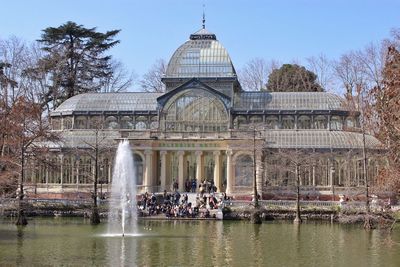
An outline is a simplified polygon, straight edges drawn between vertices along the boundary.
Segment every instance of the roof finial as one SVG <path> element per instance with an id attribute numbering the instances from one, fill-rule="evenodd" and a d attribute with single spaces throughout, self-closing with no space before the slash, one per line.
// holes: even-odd
<path id="1" fill-rule="evenodd" d="M 203 17 L 202 24 L 202 28 L 205 29 L 205 4 L 203 4 Z"/>

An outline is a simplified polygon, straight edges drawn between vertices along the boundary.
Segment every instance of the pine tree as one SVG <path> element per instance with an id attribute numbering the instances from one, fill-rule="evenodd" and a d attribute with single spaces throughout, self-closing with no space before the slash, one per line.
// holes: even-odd
<path id="1" fill-rule="evenodd" d="M 57 28 L 49 27 L 43 30 L 43 33 L 39 42 L 43 44 L 43 49 L 46 53 L 45 57 L 40 60 L 40 67 L 45 69 L 51 76 L 52 83 L 49 89 L 43 97 L 44 103 L 53 102 L 54 108 L 65 100 L 79 93 L 96 92 L 100 90 L 103 83 L 112 76 L 111 55 L 105 55 L 105 52 L 120 42 L 114 39 L 120 30 L 107 31 L 106 33 L 97 32 L 95 28 L 86 28 L 73 22 L 69 21 Z"/>

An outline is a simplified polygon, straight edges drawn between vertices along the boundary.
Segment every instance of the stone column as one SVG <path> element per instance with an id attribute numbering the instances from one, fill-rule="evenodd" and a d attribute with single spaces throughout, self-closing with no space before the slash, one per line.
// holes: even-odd
<path id="1" fill-rule="evenodd" d="M 217 191 L 220 192 L 221 186 L 221 182 L 220 175 L 221 171 L 220 164 L 220 151 L 215 151 L 213 152 L 214 156 L 214 164 L 215 162 L 214 171 L 214 184 L 217 188 Z"/>
<path id="2" fill-rule="evenodd" d="M 227 150 L 226 152 L 227 158 L 227 162 L 226 179 L 227 183 L 226 194 L 231 194 L 233 190 L 232 186 L 233 184 L 232 178 L 233 180 L 232 173 L 232 153 L 233 155 L 232 150 Z"/>
<path id="3" fill-rule="evenodd" d="M 166 161 L 167 151 L 160 151 L 161 163 L 160 177 L 161 179 L 161 191 L 167 190 L 166 189 L 166 170 L 167 166 L 166 165 Z"/>
<path id="4" fill-rule="evenodd" d="M 316 180 L 315 167 L 316 167 L 313 163 L 312 170 L 312 184 L 315 188 L 316 184 Z"/>
<path id="5" fill-rule="evenodd" d="M 79 182 L 79 169 L 80 165 L 79 160 L 76 160 L 76 183 L 78 186 Z"/>
<path id="6" fill-rule="evenodd" d="M 178 151 L 178 188 L 180 192 L 184 192 L 184 156 L 185 152 L 183 151 Z"/>
<path id="7" fill-rule="evenodd" d="M 203 177 L 203 158 L 202 156 L 203 152 L 201 151 L 197 151 L 195 152 L 196 158 L 196 173 L 197 187 L 196 191 L 200 190 L 199 189 L 199 185 L 201 184 Z"/>
<path id="8" fill-rule="evenodd" d="M 296 181 L 299 174 L 300 169 L 300 164 L 297 169 L 296 167 L 295 176 L 296 174 Z M 299 179 L 299 185 L 302 186 L 303 185 L 302 180 L 302 178 L 300 174 Z M 300 173 L 301 174 L 301 171 Z"/>
<path id="9" fill-rule="evenodd" d="M 108 171 L 107 169 L 108 173 L 108 184 L 110 185 L 112 181 L 112 177 L 111 168 L 112 161 L 108 161 Z"/>
<path id="10" fill-rule="evenodd" d="M 152 183 L 152 157 L 153 151 L 149 150 L 146 150 L 144 154 L 145 154 L 145 162 L 144 181 L 144 186 L 145 192 L 150 192 L 152 188 L 151 189 Z"/>
<path id="11" fill-rule="evenodd" d="M 256 178 L 257 188 L 257 192 L 261 197 L 262 193 L 263 182 L 262 179 L 262 164 L 263 164 L 261 159 L 262 159 L 261 151 L 257 151 L 256 156 Z"/>
<path id="12" fill-rule="evenodd" d="M 71 173 L 70 184 L 73 184 L 74 183 L 75 173 L 76 172 L 75 167 L 75 161 L 73 157 L 71 159 Z"/>
<path id="13" fill-rule="evenodd" d="M 63 166 L 64 164 L 63 159 L 63 155 L 59 155 L 60 163 L 60 183 L 62 188 L 63 184 L 63 172 L 64 166 Z"/>

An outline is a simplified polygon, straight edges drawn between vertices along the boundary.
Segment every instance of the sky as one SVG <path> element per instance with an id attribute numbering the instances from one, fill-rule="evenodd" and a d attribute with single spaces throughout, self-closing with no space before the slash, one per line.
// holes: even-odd
<path id="1" fill-rule="evenodd" d="M 145 73 L 157 59 L 169 60 L 175 50 L 188 39 L 190 34 L 200 29 L 204 4 L 206 17 L 206 28 L 217 35 L 218 39 L 227 50 L 236 69 L 240 69 L 252 58 L 260 57 L 268 60 L 275 59 L 282 63 L 296 61 L 303 62 L 309 57 L 324 54 L 329 58 L 334 59 L 351 50 L 361 49 L 371 42 L 378 42 L 390 36 L 390 30 L 395 27 L 400 27 L 400 0 L 289 0 L 141 0 L 39 0 L 35 1 L 25 0 L 0 0 L 0 39 L 16 36 L 30 42 L 39 39 L 44 28 L 57 27 L 68 21 L 72 21 L 89 28 L 95 27 L 102 32 L 115 29 L 121 30 L 118 36 L 120 43 L 109 52 L 113 57 L 123 62 L 130 71 L 134 71 L 139 77 Z"/>

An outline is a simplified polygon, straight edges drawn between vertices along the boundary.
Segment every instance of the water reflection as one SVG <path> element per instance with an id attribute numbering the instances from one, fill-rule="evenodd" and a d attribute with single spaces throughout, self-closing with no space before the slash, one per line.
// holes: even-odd
<path id="1" fill-rule="evenodd" d="M 51 219 L 33 222 L 25 228 L 18 228 L 9 223 L 0 223 L 0 265 L 35 266 L 47 265 L 54 266 L 62 265 L 73 266 L 267 266 L 400 266 L 400 226 L 391 233 L 378 231 L 367 232 L 356 226 L 347 226 L 331 224 L 305 223 L 299 227 L 291 223 L 275 222 L 256 225 L 245 222 L 185 221 L 142 221 L 139 226 L 142 235 L 134 236 L 102 236 L 106 231 L 106 224 L 94 229 L 87 223 L 76 223 L 76 221 L 60 219 L 56 220 Z"/>
<path id="2" fill-rule="evenodd" d="M 25 226 L 17 226 L 17 244 L 16 249 L 17 247 L 17 252 L 16 265 L 21 266 L 24 261 L 23 244 L 24 246 L 24 230 Z"/>
<path id="3" fill-rule="evenodd" d="M 135 261 L 137 257 L 137 237 L 106 237 L 107 249 L 107 257 L 109 266 L 136 266 Z"/>

